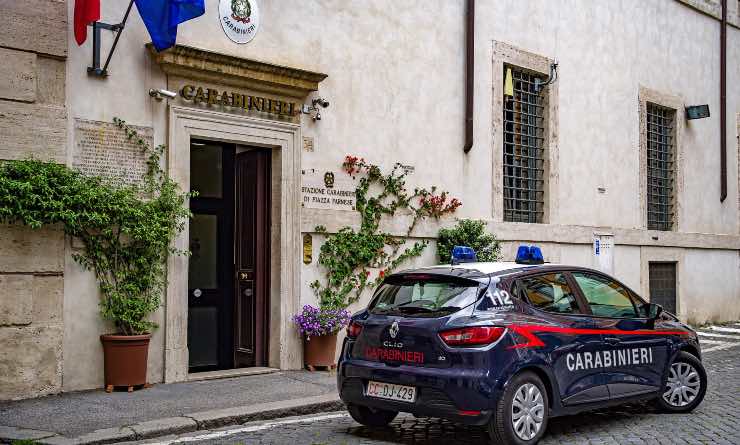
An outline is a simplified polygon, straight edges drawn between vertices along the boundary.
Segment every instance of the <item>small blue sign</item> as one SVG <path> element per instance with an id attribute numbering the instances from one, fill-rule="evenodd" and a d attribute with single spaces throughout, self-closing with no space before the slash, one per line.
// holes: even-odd
<path id="1" fill-rule="evenodd" d="M 595 239 L 594 246 L 595 244 L 595 255 L 599 255 L 600 253 L 600 241 L 599 239 Z"/>

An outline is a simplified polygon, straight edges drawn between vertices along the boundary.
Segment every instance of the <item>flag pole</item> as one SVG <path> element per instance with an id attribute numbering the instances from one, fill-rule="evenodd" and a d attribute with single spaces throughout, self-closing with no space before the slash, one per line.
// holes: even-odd
<path id="1" fill-rule="evenodd" d="M 107 69 L 109 65 L 112 55 L 115 50 L 121 34 L 126 23 L 133 5 L 134 1 L 135 0 L 131 0 L 129 4 L 123 19 L 122 22 L 116 25 L 116 29 L 117 33 L 103 68 L 102 70 L 104 76 L 107 74 Z"/>
<path id="2" fill-rule="evenodd" d="M 131 0 L 128 6 L 123 19 L 120 23 L 113 25 L 101 22 L 93 22 L 93 66 L 88 68 L 88 73 L 100 77 L 106 77 L 108 74 L 107 69 L 120 37 L 128 18 L 134 2 L 134 0 Z M 115 32 L 117 33 L 102 70 L 99 65 L 100 53 L 100 29 L 105 29 Z"/>

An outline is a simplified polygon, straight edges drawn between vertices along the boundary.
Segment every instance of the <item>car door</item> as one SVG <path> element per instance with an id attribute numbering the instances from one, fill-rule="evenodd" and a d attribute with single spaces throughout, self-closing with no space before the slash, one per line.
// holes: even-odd
<path id="1" fill-rule="evenodd" d="M 541 322 L 536 326 L 522 326 L 544 343 L 544 352 L 557 382 L 560 398 L 563 404 L 570 405 L 607 400 L 609 396 L 601 371 L 585 364 L 602 344 L 602 338 L 590 316 L 586 314 L 582 303 L 577 299 L 573 284 L 566 272 L 552 272 L 528 276 L 518 279 L 514 286 L 515 296 L 526 301 L 535 308 L 537 317 Z"/>
<path id="2" fill-rule="evenodd" d="M 604 341 L 598 352 L 600 366 L 611 398 L 620 398 L 656 391 L 661 387 L 663 369 L 668 357 L 668 338 L 655 331 L 636 296 L 619 282 L 605 275 L 589 271 L 573 271 L 572 276 L 593 318 L 604 331 L 603 337 Z"/>

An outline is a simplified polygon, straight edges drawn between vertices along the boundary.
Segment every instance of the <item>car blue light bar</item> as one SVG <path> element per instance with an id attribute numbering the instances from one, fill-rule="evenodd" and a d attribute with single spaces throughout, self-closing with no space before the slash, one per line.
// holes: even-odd
<path id="1" fill-rule="evenodd" d="M 475 251 L 471 247 L 465 246 L 454 246 L 452 250 L 452 265 L 456 264 L 468 262 L 473 262 L 477 261 L 477 257 Z"/>
<path id="2" fill-rule="evenodd" d="M 516 263 L 521 264 L 544 264 L 544 259 L 542 251 L 538 246 L 532 246 L 520 245 L 517 250 Z"/>

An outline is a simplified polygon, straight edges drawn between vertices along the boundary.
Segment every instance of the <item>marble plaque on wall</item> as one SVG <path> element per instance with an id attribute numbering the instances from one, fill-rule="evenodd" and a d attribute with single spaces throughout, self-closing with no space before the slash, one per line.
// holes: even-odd
<path id="1" fill-rule="evenodd" d="M 303 207 L 320 209 L 339 210 L 354 210 L 355 206 L 355 194 L 356 182 L 343 171 L 322 171 L 312 169 L 303 171 L 301 189 L 302 203 Z"/>
<path id="2" fill-rule="evenodd" d="M 80 119 L 76 119 L 74 128 L 75 148 L 73 160 L 73 166 L 84 174 L 118 180 L 130 185 L 142 183 L 147 170 L 146 160 L 147 156 L 135 142 L 127 139 L 125 132 L 113 123 Z M 153 128 L 128 125 L 133 129 L 152 147 L 153 141 Z"/>

